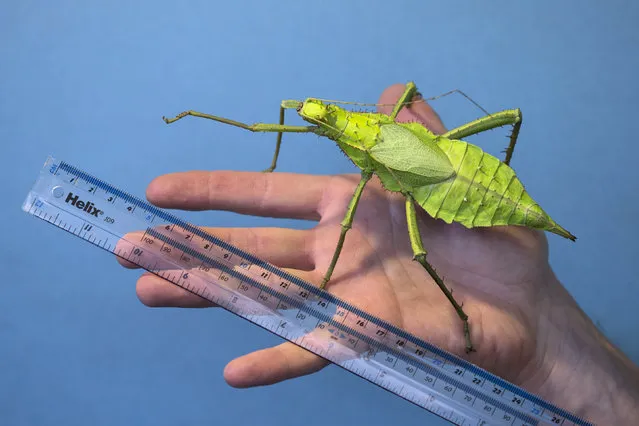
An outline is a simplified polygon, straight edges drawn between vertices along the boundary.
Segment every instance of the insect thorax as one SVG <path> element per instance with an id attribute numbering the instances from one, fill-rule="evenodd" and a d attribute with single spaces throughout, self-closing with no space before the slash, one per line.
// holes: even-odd
<path id="1" fill-rule="evenodd" d="M 316 99 L 310 98 L 305 100 L 298 112 L 303 119 L 318 126 L 318 134 L 335 141 L 342 150 L 358 167 L 362 168 L 366 166 L 368 154 L 364 152 L 377 144 L 380 136 L 380 128 L 381 124 L 393 123 L 387 115 L 369 112 L 356 112 L 343 109 L 333 104 L 326 104 Z"/>

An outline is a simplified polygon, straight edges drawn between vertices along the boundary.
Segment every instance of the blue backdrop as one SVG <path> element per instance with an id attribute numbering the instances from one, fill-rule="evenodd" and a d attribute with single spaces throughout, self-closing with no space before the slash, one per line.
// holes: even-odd
<path id="1" fill-rule="evenodd" d="M 442 420 L 337 368 L 275 386 L 237 391 L 224 383 L 221 369 L 234 357 L 281 341 L 277 338 L 221 310 L 148 309 L 136 300 L 134 285 L 139 273 L 120 268 L 112 257 L 22 212 L 20 206 L 47 155 L 52 154 L 140 196 L 154 177 L 167 172 L 195 169 L 261 170 L 272 158 L 273 135 L 258 135 L 203 120 L 193 120 L 168 128 L 159 117 L 191 108 L 249 122 L 276 122 L 280 99 L 315 97 L 373 102 L 387 85 L 414 79 L 424 94 L 435 95 L 458 87 L 491 111 L 520 106 L 525 118 L 513 165 L 535 199 L 580 238 L 574 245 L 550 235 L 552 265 L 560 279 L 607 336 L 635 361 L 639 363 L 639 316 L 629 314 L 639 299 L 636 276 L 639 167 L 636 141 L 639 7 L 632 1 L 443 2 L 375 1 L 268 2 L 162 1 L 56 2 L 22 0 L 3 4 L 0 14 L 0 125 L 3 241 L 0 245 L 0 425 L 143 425 L 328 424 L 407 425 L 444 424 Z M 354 168 L 332 143 L 307 135 L 288 135 L 277 170 L 326 174 L 349 172 Z M 180 214 L 203 225 L 310 227 L 310 223 L 249 217 L 221 212 Z M 435 103 L 449 128 L 479 116 L 478 111 L 463 98 L 452 96 Z M 501 131 L 472 140 L 494 154 L 505 145 Z"/>

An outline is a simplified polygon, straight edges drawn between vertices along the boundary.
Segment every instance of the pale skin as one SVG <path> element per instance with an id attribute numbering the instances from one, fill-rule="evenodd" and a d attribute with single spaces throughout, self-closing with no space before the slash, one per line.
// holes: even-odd
<path id="1" fill-rule="evenodd" d="M 458 334 L 450 332 L 459 326 L 459 318 L 434 282 L 414 259 L 406 229 L 405 200 L 401 195 L 384 191 L 374 176 L 363 193 L 354 222 L 327 290 L 348 301 L 549 400 L 562 407 L 599 424 L 631 424 L 639 415 L 639 368 L 605 338 L 583 312 L 554 275 L 548 263 L 548 245 L 545 233 L 519 227 L 497 227 L 486 229 L 468 229 L 434 220 L 418 208 L 420 230 L 432 264 L 449 285 L 471 319 L 471 334 L 477 351 L 467 354 Z M 148 186 L 147 197 L 153 204 L 165 208 L 189 210 L 224 210 L 257 216 L 304 219 L 318 222 L 314 228 L 307 230 L 272 228 L 229 229 L 204 228 L 233 244 L 306 280 L 319 285 L 331 260 L 346 208 L 361 175 L 317 176 L 276 173 L 218 171 L 192 171 L 159 176 Z M 326 361 L 286 341 L 275 347 L 257 351 L 231 361 L 224 370 L 224 377 L 231 386 L 244 387 L 266 385 L 316 372 L 327 365 Z M 155 307 L 213 307 L 210 303 L 150 273 L 144 273 L 137 282 L 137 295 L 144 304 Z M 400 112 L 398 121 L 417 120 L 436 133 L 443 133 L 446 129 L 436 113 L 426 103 L 416 103 Z M 405 89 L 403 85 L 394 85 L 384 90 L 379 103 L 394 104 Z M 557 249 L 570 250 L 570 243 L 558 240 Z M 390 113 L 390 107 L 380 107 L 381 112 Z"/>

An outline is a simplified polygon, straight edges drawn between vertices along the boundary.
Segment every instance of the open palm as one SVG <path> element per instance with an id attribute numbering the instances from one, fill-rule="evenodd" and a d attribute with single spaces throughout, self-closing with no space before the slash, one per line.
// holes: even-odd
<path id="1" fill-rule="evenodd" d="M 420 211 L 420 228 L 429 259 L 469 316 L 472 340 L 478 351 L 465 355 L 462 323 L 451 305 L 420 264 L 414 261 L 408 237 L 404 201 L 401 195 L 384 190 L 374 177 L 366 188 L 334 273 L 327 287 L 331 293 L 424 339 L 461 356 L 507 379 L 534 389 L 548 373 L 536 348 L 545 337 L 539 325 L 547 296 L 544 288 L 553 276 L 548 264 L 546 238 L 541 232 L 515 227 L 470 230 L 456 224 L 448 225 Z M 198 210 L 219 209 L 260 216 L 318 220 L 317 226 L 309 230 L 270 228 L 233 229 L 207 229 L 231 243 L 308 281 L 319 284 L 331 260 L 340 231 L 340 224 L 360 175 L 315 176 L 280 173 L 210 172 L 193 171 L 162 176 L 153 181 L 147 191 L 148 200 L 161 207 Z M 326 365 L 326 361 L 288 342 L 273 348 L 258 351 L 235 360 L 225 368 L 225 378 L 232 385 L 242 387 L 268 384 L 314 372 Z M 208 302 L 151 274 L 144 274 L 138 282 L 137 293 L 147 306 L 211 307 Z M 427 104 L 416 104 L 400 112 L 399 121 L 418 120 L 440 134 L 444 127 Z M 382 96 L 380 103 L 394 103 L 404 86 L 391 86 Z"/>

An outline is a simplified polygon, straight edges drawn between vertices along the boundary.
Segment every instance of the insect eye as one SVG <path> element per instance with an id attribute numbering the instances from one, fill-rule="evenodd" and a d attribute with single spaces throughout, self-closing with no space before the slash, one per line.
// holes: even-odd
<path id="1" fill-rule="evenodd" d="M 311 100 L 305 102 L 301 105 L 302 107 L 300 111 L 299 110 L 301 116 L 314 120 L 320 120 L 318 121 L 324 120 L 327 114 L 327 110 L 323 104 Z"/>

